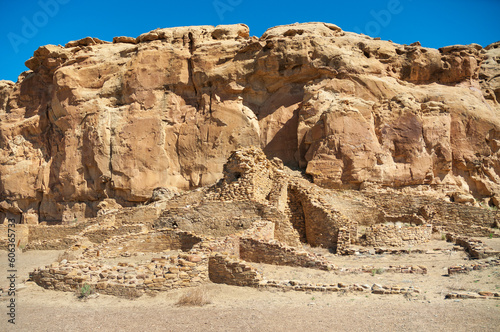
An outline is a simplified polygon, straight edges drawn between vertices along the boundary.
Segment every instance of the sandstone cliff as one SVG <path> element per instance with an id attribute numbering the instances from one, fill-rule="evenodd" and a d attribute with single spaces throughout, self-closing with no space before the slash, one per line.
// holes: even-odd
<path id="1" fill-rule="evenodd" d="M 245 146 L 261 146 L 268 158 L 279 157 L 287 166 L 303 168 L 319 185 L 336 188 L 396 187 L 425 186 L 455 197 L 471 194 L 477 199 L 489 199 L 497 205 L 500 197 L 500 78 L 500 42 L 484 48 L 478 45 L 444 47 L 438 50 L 422 47 L 418 44 L 400 45 L 344 31 L 332 24 L 308 23 L 270 28 L 261 38 L 251 37 L 246 25 L 187 27 L 155 30 L 137 37 L 116 37 L 111 43 L 88 37 L 64 46 L 41 46 L 25 64 L 32 70 L 21 74 L 17 83 L 0 81 L 0 221 L 9 216 L 28 224 L 43 221 L 69 221 L 96 215 L 101 202 L 117 201 L 121 206 L 132 206 L 147 200 L 156 187 L 188 189 L 215 183 L 222 178 L 224 164 L 232 151 Z"/>

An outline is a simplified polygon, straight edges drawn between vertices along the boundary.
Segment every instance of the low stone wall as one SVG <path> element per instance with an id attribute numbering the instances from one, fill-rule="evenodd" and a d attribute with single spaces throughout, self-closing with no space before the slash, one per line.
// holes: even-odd
<path id="1" fill-rule="evenodd" d="M 95 220 L 90 219 L 84 222 L 76 222 L 70 225 L 53 225 L 49 226 L 43 225 L 29 225 L 29 236 L 28 241 L 31 243 L 35 242 L 42 241 L 58 240 L 66 238 L 70 236 L 79 234 L 91 225 L 95 223 Z"/>
<path id="2" fill-rule="evenodd" d="M 208 257 L 204 254 L 195 252 L 172 256 L 152 259 L 150 263 L 143 264 L 123 263 L 113 266 L 105 264 L 100 261 L 84 260 L 55 263 L 42 269 L 38 269 L 30 274 L 30 279 L 42 287 L 49 289 L 74 292 L 79 290 L 86 284 L 103 294 L 123 296 L 137 296 L 144 292 L 161 291 L 182 287 L 196 286 L 208 280 Z"/>
<path id="3" fill-rule="evenodd" d="M 258 287 L 259 283 L 262 279 L 262 275 L 253 267 L 244 262 L 226 255 L 217 253 L 210 256 L 208 266 L 209 274 L 209 278 L 212 282 L 240 286 Z"/>
<path id="4" fill-rule="evenodd" d="M 115 236 L 132 234 L 136 233 L 140 233 L 146 230 L 146 227 L 143 225 L 124 225 L 119 227 L 114 226 L 108 227 L 100 227 L 96 229 L 91 229 L 87 231 L 82 232 L 81 235 L 87 238 L 94 243 L 101 243 L 108 239 L 109 239 Z"/>
<path id="5" fill-rule="evenodd" d="M 500 223 L 500 211 L 492 209 L 470 206 L 422 195 L 411 195 L 389 192 L 364 192 L 363 195 L 368 199 L 375 203 L 379 210 L 384 211 L 386 215 L 405 215 L 410 216 L 415 215 L 423 217 L 427 223 L 431 223 L 434 226 L 441 226 L 448 232 L 459 234 L 466 234 L 470 236 L 487 236 L 491 233 L 491 229 Z"/>
<path id="6" fill-rule="evenodd" d="M 162 229 L 135 234 L 131 234 L 114 237 L 104 241 L 100 244 L 87 249 L 84 253 L 85 257 L 90 258 L 101 257 L 112 258 L 122 256 L 130 256 L 131 253 L 138 252 L 160 252 L 172 250 L 190 251 L 196 244 L 200 243 L 203 239 L 190 232 L 173 230 L 174 229 Z"/>
<path id="7" fill-rule="evenodd" d="M 416 266 L 396 265 L 391 265 L 386 267 L 363 266 L 360 268 L 338 268 L 334 273 L 341 274 L 351 274 L 365 273 L 378 274 L 385 273 L 422 274 L 427 274 L 428 270 L 426 266 L 420 265 Z"/>
<path id="8" fill-rule="evenodd" d="M 116 224 L 121 225 L 146 224 L 150 224 L 154 222 L 159 216 L 162 210 L 154 205 L 147 206 L 142 206 L 131 208 L 124 208 L 113 214 L 115 219 Z"/>
<path id="9" fill-rule="evenodd" d="M 493 292 L 481 291 L 477 293 L 468 292 L 466 293 L 449 293 L 445 295 L 445 299 L 485 299 L 500 300 L 500 293 L 496 292 Z"/>
<path id="10" fill-rule="evenodd" d="M 493 259 L 489 261 L 485 262 L 478 263 L 465 265 L 460 265 L 448 267 L 448 275 L 458 274 L 465 273 L 469 273 L 470 271 L 481 270 L 492 267 L 499 266 L 500 266 L 500 258 L 498 259 Z"/>
<path id="11" fill-rule="evenodd" d="M 342 282 L 334 284 L 314 284 L 291 280 L 273 281 L 275 280 L 264 280 L 259 283 L 259 288 L 275 288 L 287 291 L 293 290 L 294 291 L 305 291 L 328 292 L 364 292 L 368 293 L 389 295 L 390 294 L 407 294 L 420 293 L 420 289 L 413 287 L 402 287 L 398 285 L 390 286 L 375 284 L 371 286 L 366 284 L 347 284 Z"/>
<path id="12" fill-rule="evenodd" d="M 51 240 L 41 240 L 27 243 L 23 250 L 25 251 L 34 250 L 63 250 L 68 249 L 77 244 L 81 238 L 78 236 L 69 236 L 64 238 Z"/>
<path id="13" fill-rule="evenodd" d="M 365 245 L 372 246 L 384 246 L 399 247 L 418 244 L 427 242 L 430 240 L 432 232 L 432 225 L 401 227 L 394 225 L 379 224 L 370 227 L 366 231 Z"/>
<path id="14" fill-rule="evenodd" d="M 460 246 L 464 248 L 466 252 L 470 255 L 471 258 L 480 259 L 489 257 L 494 256 L 499 256 L 500 252 L 488 247 L 481 241 L 476 239 L 472 239 L 464 236 L 458 236 L 452 233 L 447 233 L 446 238 L 448 242 L 453 242 Z"/>
<path id="15" fill-rule="evenodd" d="M 279 265 L 300 267 L 313 268 L 323 270 L 332 270 L 336 268 L 325 260 L 313 254 L 298 250 L 275 241 L 267 242 L 250 238 L 240 238 L 240 258 L 243 260 L 252 262 Z"/>

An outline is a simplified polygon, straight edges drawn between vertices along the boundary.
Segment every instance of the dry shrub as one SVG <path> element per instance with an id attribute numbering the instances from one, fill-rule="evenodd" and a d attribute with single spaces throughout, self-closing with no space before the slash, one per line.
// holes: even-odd
<path id="1" fill-rule="evenodd" d="M 204 287 L 198 287 L 193 289 L 192 289 L 180 297 L 180 298 L 176 304 L 180 306 L 203 306 L 212 302 L 209 298 L 207 289 Z"/>

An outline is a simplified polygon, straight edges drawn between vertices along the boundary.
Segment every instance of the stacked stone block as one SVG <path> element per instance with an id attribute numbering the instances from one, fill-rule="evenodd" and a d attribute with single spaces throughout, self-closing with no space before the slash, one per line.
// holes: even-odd
<path id="1" fill-rule="evenodd" d="M 384 246 L 399 247 L 418 244 L 427 242 L 430 240 L 432 233 L 432 225 L 416 226 L 401 226 L 389 224 L 379 224 L 371 227 L 366 230 L 366 234 L 365 245 L 374 246 Z"/>
<path id="2" fill-rule="evenodd" d="M 286 266 L 291 266 L 311 268 L 323 270 L 332 270 L 338 268 L 335 266 L 330 264 L 324 259 L 314 254 L 298 250 L 275 241 L 270 242 L 248 238 L 240 238 L 240 258 L 246 261 Z"/>
<path id="3" fill-rule="evenodd" d="M 101 261 L 86 260 L 57 262 L 31 273 L 30 279 L 46 289 L 65 291 L 77 291 L 87 284 L 104 294 L 115 295 L 123 295 L 125 288 L 136 294 L 157 291 L 162 291 L 175 288 L 195 286 L 208 280 L 207 262 L 209 258 L 203 253 L 192 252 L 175 256 L 167 256 L 152 259 L 149 263 L 140 264 L 130 263 L 119 263 L 113 266 L 105 264 Z"/>

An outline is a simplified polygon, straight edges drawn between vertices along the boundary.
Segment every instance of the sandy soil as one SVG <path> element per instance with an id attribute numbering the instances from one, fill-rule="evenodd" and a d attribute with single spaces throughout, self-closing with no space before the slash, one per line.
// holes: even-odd
<path id="1" fill-rule="evenodd" d="M 177 290 L 152 297 L 146 295 L 134 300 L 101 295 L 97 298 L 86 301 L 78 300 L 75 294 L 45 290 L 30 281 L 21 286 L 16 298 L 16 326 L 7 323 L 6 295 L 0 297 L 0 331 L 339 331 L 500 331 L 500 300 L 444 300 L 444 293 L 451 291 L 500 290 L 500 268 L 496 267 L 463 275 L 448 277 L 444 268 L 456 264 L 471 263 L 462 252 L 451 251 L 452 246 L 443 241 L 435 241 L 426 246 L 441 249 L 425 254 L 393 255 L 350 257 L 336 257 L 324 253 L 327 258 L 339 266 L 351 267 L 364 265 L 385 266 L 392 264 L 416 264 L 425 265 L 430 269 L 427 276 L 391 273 L 371 274 L 338 274 L 314 270 L 255 264 L 270 278 L 309 280 L 315 282 L 378 283 L 386 285 L 398 284 L 404 286 L 412 284 L 420 288 L 423 293 L 410 299 L 400 295 L 380 295 L 356 293 L 339 294 L 269 291 L 223 285 L 209 284 L 204 287 L 212 303 L 202 307 L 180 307 L 175 304 L 188 289 Z M 26 280 L 31 269 L 54 262 L 62 252 L 58 251 L 32 251 L 23 253 L 18 252 L 18 267 L 19 281 Z M 1 287 L 5 287 L 6 253 L 0 251 Z M 487 244 L 494 247 L 500 244 L 497 239 Z"/>

